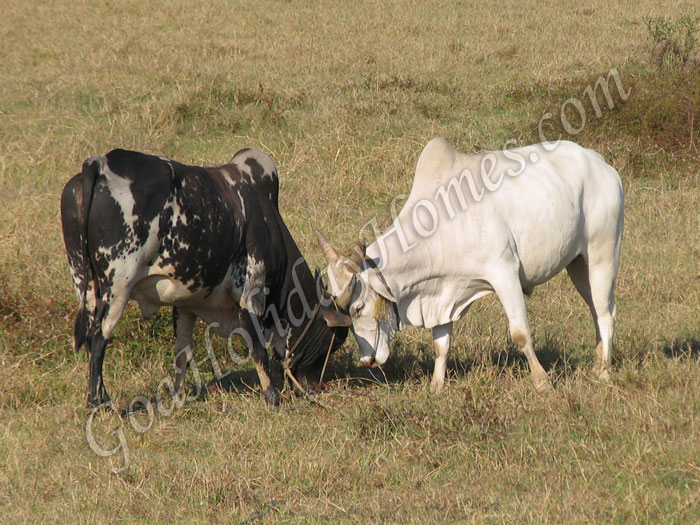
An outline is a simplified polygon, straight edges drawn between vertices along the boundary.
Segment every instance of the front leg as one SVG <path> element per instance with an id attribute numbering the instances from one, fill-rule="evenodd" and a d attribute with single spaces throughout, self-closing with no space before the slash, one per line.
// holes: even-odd
<path id="1" fill-rule="evenodd" d="M 273 383 L 270 376 L 269 361 L 266 348 L 262 345 L 255 341 L 251 352 L 251 356 L 254 362 L 258 375 L 263 393 L 266 399 L 267 403 L 273 406 L 278 406 L 280 402 L 280 396 L 279 392 Z"/>
<path id="2" fill-rule="evenodd" d="M 433 393 L 439 393 L 443 388 L 446 369 L 446 361 L 449 349 L 453 326 L 451 322 L 433 328 L 433 344 L 436 356 L 434 365 L 434 369 L 430 388 Z"/>
<path id="3" fill-rule="evenodd" d="M 513 270 L 510 275 L 511 279 L 501 279 L 498 285 L 494 287 L 507 316 L 512 340 L 525 355 L 528 361 L 533 382 L 537 391 L 542 393 L 549 392 L 553 390 L 549 377 L 537 358 L 535 353 L 527 318 L 526 307 L 521 285 L 518 279 L 517 270 Z M 505 270 L 502 275 L 507 275 Z"/>
<path id="4" fill-rule="evenodd" d="M 263 329 L 257 317 L 251 313 L 244 310 L 239 313 L 239 328 L 232 332 L 243 337 L 249 349 L 251 357 L 255 365 L 263 393 L 268 403 L 273 406 L 278 406 L 280 402 L 280 396 L 279 392 L 271 380 L 268 355 L 266 345 L 266 339 L 263 333 Z"/>
<path id="5" fill-rule="evenodd" d="M 175 362 L 176 376 L 174 388 L 174 393 L 176 397 L 183 386 L 186 373 L 193 358 L 193 352 L 192 348 L 193 338 L 193 333 L 195 321 L 195 316 L 187 310 L 173 308 L 173 323 L 176 339 L 174 350 L 175 356 Z"/>

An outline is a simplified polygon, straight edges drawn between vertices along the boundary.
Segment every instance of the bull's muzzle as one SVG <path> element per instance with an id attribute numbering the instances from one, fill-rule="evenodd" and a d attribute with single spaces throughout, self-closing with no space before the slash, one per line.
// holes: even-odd
<path id="1" fill-rule="evenodd" d="M 360 360 L 360 364 L 367 367 L 376 368 L 380 366 L 375 360 L 374 356 L 365 356 L 367 357 L 362 357 Z"/>

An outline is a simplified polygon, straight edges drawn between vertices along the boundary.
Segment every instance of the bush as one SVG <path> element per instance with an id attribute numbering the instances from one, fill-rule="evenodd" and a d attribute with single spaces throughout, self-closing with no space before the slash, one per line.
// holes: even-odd
<path id="1" fill-rule="evenodd" d="M 653 55 L 658 65 L 667 70 L 673 70 L 689 66 L 696 68 L 700 65 L 700 48 L 696 34 L 700 28 L 700 18 L 693 18 L 686 16 L 672 21 L 663 16 L 652 18 L 645 18 L 644 21 L 647 27 L 650 37 L 654 43 Z"/>

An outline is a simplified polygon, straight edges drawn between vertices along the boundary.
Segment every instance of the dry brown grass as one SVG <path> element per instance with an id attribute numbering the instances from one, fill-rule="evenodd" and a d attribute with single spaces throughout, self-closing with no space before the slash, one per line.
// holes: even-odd
<path id="1" fill-rule="evenodd" d="M 699 432 L 700 172 L 689 124 L 698 107 L 698 76 L 671 77 L 656 70 L 643 17 L 699 15 L 691 2 L 668 7 L 651 1 L 578 5 L 555 2 L 442 3 L 212 2 L 198 8 L 179 0 L 153 5 L 128 1 L 7 3 L 0 18 L 0 380 L 0 511 L 7 521 L 239 521 L 273 508 L 262 519 L 269 522 L 504 522 L 697 521 L 700 498 Z M 61 241 L 58 208 L 60 189 L 87 156 L 123 146 L 202 165 L 224 162 L 241 147 L 258 147 L 274 155 L 282 180 L 281 211 L 311 264 L 321 263 L 311 230 L 319 225 L 339 245 L 350 243 L 370 217 L 388 224 L 390 200 L 409 189 L 416 156 L 429 138 L 441 134 L 466 151 L 501 147 L 509 137 L 530 142 L 538 119 L 615 66 L 633 97 L 588 125 L 578 140 L 605 153 L 621 172 L 626 193 L 626 228 L 618 290 L 619 316 L 614 383 L 602 386 L 590 375 L 593 329 L 585 307 L 564 275 L 539 288 L 528 304 L 538 351 L 554 377 L 556 393 L 549 397 L 535 396 L 523 362 L 508 339 L 502 311 L 495 298 L 483 299 L 457 327 L 447 393 L 430 397 L 425 384 L 433 362 L 427 332 L 413 329 L 400 334 L 388 369 L 389 386 L 376 385 L 366 371 L 356 368 L 352 341 L 331 363 L 336 377 L 318 405 L 287 397 L 282 411 L 269 411 L 257 393 L 220 390 L 155 423 L 145 435 L 125 430 L 131 453 L 129 468 L 117 475 L 123 457 L 98 458 L 85 443 L 85 356 L 71 350 L 73 296 Z M 118 329 L 106 359 L 106 379 L 120 407 L 139 394 L 154 395 L 162 378 L 169 375 L 171 337 L 166 313 L 152 325 L 141 322 L 132 308 Z M 116 416 L 99 418 L 98 438 L 115 444 Z M 251 381 L 252 371 L 235 369 L 234 382 Z"/>

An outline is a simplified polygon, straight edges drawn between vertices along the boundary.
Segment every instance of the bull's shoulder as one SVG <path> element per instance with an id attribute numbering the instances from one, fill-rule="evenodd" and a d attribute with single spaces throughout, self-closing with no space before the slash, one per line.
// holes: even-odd
<path id="1" fill-rule="evenodd" d="M 444 185 L 452 177 L 458 152 L 451 144 L 441 137 L 437 137 L 428 142 L 420 154 L 416 166 L 415 173 L 408 201 L 416 201 L 433 197 L 437 188 Z"/>
<path id="2" fill-rule="evenodd" d="M 230 161 L 237 169 L 244 182 L 247 182 L 254 186 L 257 194 L 268 199 L 273 203 L 275 207 L 278 207 L 279 188 L 279 179 L 276 167 L 272 158 L 264 152 L 254 149 L 246 148 L 237 152 Z"/>
<path id="3" fill-rule="evenodd" d="M 450 174 L 454 165 L 457 152 L 455 148 L 447 141 L 439 136 L 429 141 L 422 151 L 418 159 L 415 172 L 414 184 L 431 184 L 440 183 L 446 174 Z"/>

